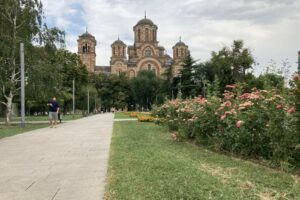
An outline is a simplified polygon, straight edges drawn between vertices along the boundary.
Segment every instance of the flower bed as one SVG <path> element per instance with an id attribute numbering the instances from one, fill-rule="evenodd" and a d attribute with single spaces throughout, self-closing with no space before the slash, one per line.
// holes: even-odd
<path id="1" fill-rule="evenodd" d="M 300 137 L 298 120 L 299 116 L 295 106 L 297 86 L 289 94 L 282 96 L 277 90 L 260 90 L 253 88 L 251 92 L 242 93 L 242 88 L 232 85 L 228 85 L 222 99 L 216 97 L 204 98 L 197 98 L 185 100 L 172 100 L 160 107 L 155 109 L 152 114 L 157 117 L 165 119 L 170 131 L 172 131 L 172 137 L 178 140 L 193 140 L 200 144 L 206 145 L 216 150 L 227 151 L 250 158 L 269 160 L 273 164 L 286 168 L 293 166 L 299 167 L 300 161 Z"/>

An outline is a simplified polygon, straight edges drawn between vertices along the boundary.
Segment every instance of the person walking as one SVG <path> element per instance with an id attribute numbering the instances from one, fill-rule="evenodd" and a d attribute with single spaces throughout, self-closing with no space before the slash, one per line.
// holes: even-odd
<path id="1" fill-rule="evenodd" d="M 50 128 L 56 127 L 54 128 L 56 128 L 58 116 L 59 109 L 59 105 L 56 99 L 56 97 L 54 97 L 48 102 L 47 106 L 49 106 L 49 114 Z"/>

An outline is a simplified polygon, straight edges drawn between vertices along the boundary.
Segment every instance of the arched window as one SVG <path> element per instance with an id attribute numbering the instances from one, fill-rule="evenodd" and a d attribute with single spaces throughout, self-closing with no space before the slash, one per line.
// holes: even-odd
<path id="1" fill-rule="evenodd" d="M 151 70 L 151 64 L 148 64 L 148 70 Z"/>
<path id="2" fill-rule="evenodd" d="M 147 27 L 145 30 L 145 40 L 146 42 L 149 41 L 149 29 Z"/>
<path id="3" fill-rule="evenodd" d="M 115 56 L 116 55 L 115 48 L 114 46 L 112 50 L 113 56 Z"/>
<path id="4" fill-rule="evenodd" d="M 178 48 L 176 48 L 176 57 L 177 59 L 179 54 L 178 53 Z"/>
<path id="5" fill-rule="evenodd" d="M 83 53 L 87 53 L 89 49 L 88 50 L 89 46 L 86 44 L 84 44 L 83 49 Z"/>
<path id="6" fill-rule="evenodd" d="M 184 51 L 182 47 L 181 52 L 181 57 L 183 57 L 183 56 Z"/>
<path id="7" fill-rule="evenodd" d="M 138 30 L 137 36 L 138 38 L 138 42 L 142 41 L 141 40 L 141 32 L 139 28 Z"/>

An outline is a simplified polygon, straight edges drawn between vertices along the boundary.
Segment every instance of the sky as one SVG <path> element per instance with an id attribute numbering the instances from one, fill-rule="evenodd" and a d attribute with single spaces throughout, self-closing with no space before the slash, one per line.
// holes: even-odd
<path id="1" fill-rule="evenodd" d="M 119 37 L 128 45 L 133 45 L 133 27 L 140 19 L 144 18 L 144 12 L 158 27 L 158 40 L 168 54 L 172 55 L 172 48 L 181 36 L 183 42 L 187 44 L 193 58 L 200 62 L 210 60 L 212 51 L 219 51 L 222 47 L 231 45 L 234 40 L 243 40 L 245 44 L 251 51 L 257 63 L 254 67 L 254 73 L 258 75 L 269 66 L 274 65 L 281 69 L 283 61 L 288 63 L 290 74 L 297 69 L 298 52 L 300 48 L 300 0 L 178 0 L 61 0 L 57 1 L 51 0 L 42 0 L 44 8 L 45 20 L 48 26 L 56 26 L 66 32 L 66 48 L 75 53 L 77 52 L 77 38 L 87 30 L 97 39 L 96 55 L 97 53 L 96 65 L 109 65 L 111 53 L 111 44 Z"/>

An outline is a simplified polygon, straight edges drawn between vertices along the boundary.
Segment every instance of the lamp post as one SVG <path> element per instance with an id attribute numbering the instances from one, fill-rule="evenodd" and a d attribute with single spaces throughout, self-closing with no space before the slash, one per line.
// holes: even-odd
<path id="1" fill-rule="evenodd" d="M 90 98 L 90 92 L 88 88 L 87 95 L 87 115 L 89 115 L 90 111 L 90 107 L 89 103 L 91 102 L 89 102 Z"/>
<path id="2" fill-rule="evenodd" d="M 24 61 L 24 43 L 21 43 L 20 46 L 20 53 L 21 69 L 21 127 L 24 128 L 25 126 L 25 78 Z"/>
<path id="3" fill-rule="evenodd" d="M 73 79 L 73 96 L 72 94 L 73 102 L 73 119 L 75 116 L 75 79 Z"/>

